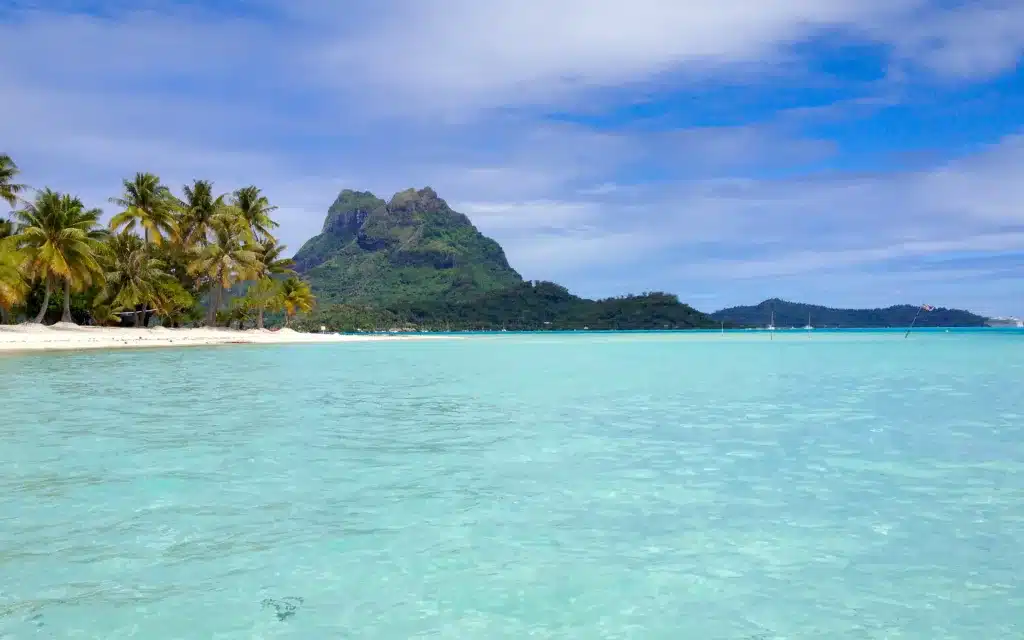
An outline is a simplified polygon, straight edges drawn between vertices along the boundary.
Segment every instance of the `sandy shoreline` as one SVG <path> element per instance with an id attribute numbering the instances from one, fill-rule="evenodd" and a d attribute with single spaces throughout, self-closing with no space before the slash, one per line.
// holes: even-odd
<path id="1" fill-rule="evenodd" d="M 350 335 L 301 333 L 288 329 L 275 331 L 254 329 L 245 331 L 213 328 L 177 329 L 158 327 L 147 329 L 128 328 L 82 327 L 71 325 L 46 326 L 21 324 L 0 326 L 0 354 L 49 351 L 74 351 L 100 349 L 201 346 L 237 344 L 319 344 L 351 342 L 436 339 L 438 336 L 416 335 Z"/>

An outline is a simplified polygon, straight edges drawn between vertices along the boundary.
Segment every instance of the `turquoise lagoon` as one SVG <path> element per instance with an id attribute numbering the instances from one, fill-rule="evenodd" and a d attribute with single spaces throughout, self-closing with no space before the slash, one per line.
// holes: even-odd
<path id="1" fill-rule="evenodd" d="M 1024 336 L 1018 332 L 811 332 L 767 334 L 543 334 L 285 347 L 226 347 L 0 357 L 0 638 L 302 638 L 819 640 L 823 639 L 1006 640 L 1024 637 Z"/>

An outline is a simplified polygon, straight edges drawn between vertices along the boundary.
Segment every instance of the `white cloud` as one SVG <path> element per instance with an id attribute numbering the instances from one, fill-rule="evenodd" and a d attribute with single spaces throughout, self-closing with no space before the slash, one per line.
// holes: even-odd
<path id="1" fill-rule="evenodd" d="M 982 77 L 1013 68 L 1024 48 L 1024 7 L 1009 0 L 980 1 L 941 11 L 928 0 L 722 0 L 632 0 L 495 0 L 487 3 L 474 0 L 395 0 L 375 3 L 378 11 L 365 17 L 373 27 L 356 34 L 346 29 L 339 37 L 316 43 L 320 75 L 335 86 L 354 85 L 376 110 L 440 114 L 452 117 L 468 109 L 531 104 L 585 104 L 592 89 L 656 81 L 665 74 L 680 74 L 692 80 L 759 82 L 765 75 L 777 79 L 780 70 L 802 71 L 792 46 L 819 37 L 842 39 L 864 38 L 890 49 L 893 64 L 910 72 L 923 68 L 941 77 Z"/>
<path id="2" fill-rule="evenodd" d="M 1024 251 L 1024 214 L 1018 206 L 1024 196 L 1018 176 L 1024 171 L 1024 143 L 1013 136 L 977 155 L 915 172 L 810 179 L 685 181 L 631 188 L 628 197 L 614 201 L 615 190 L 603 196 L 519 204 L 475 202 L 471 207 L 479 224 L 510 244 L 509 255 L 531 265 L 535 271 L 551 273 L 576 282 L 595 269 L 641 261 L 651 270 L 672 275 L 677 289 L 690 280 L 750 278 L 767 279 L 791 275 L 813 276 L 824 271 L 883 264 L 893 260 L 969 252 L 999 254 Z M 631 288 L 643 287 L 641 273 Z"/>
<path id="3" fill-rule="evenodd" d="M 916 0 L 781 0 L 773 2 L 725 0 L 710 3 L 697 0 L 523 0 L 480 2 L 474 0 L 403 1 L 379 3 L 380 11 L 371 30 L 356 38 L 349 34 L 330 45 L 322 58 L 325 77 L 375 88 L 393 98 L 417 97 L 416 107 L 460 108 L 555 101 L 588 88 L 652 80 L 660 73 L 691 67 L 695 73 L 731 65 L 765 67 L 785 56 L 789 45 L 827 30 L 897 17 L 921 3 Z"/>
<path id="4" fill-rule="evenodd" d="M 900 23 L 896 29 L 883 29 L 882 37 L 894 44 L 896 57 L 899 63 L 926 67 L 942 76 L 957 78 L 972 78 L 991 75 L 1015 67 L 1019 62 L 1024 46 L 1024 4 L 1016 0 L 973 0 L 958 8 L 931 12 Z"/>
<path id="5" fill-rule="evenodd" d="M 677 271 L 678 275 L 690 278 L 745 279 L 807 274 L 821 274 L 833 270 L 888 261 L 900 258 L 928 257 L 938 254 L 966 252 L 1003 253 L 1018 252 L 1024 253 L 1024 232 L 990 233 L 964 237 L 920 242 L 906 242 L 889 245 L 863 248 L 818 251 L 804 250 L 778 255 L 764 259 L 744 259 L 716 260 L 689 265 Z M 931 279 L 936 274 L 928 274 Z"/>
<path id="6" fill-rule="evenodd" d="M 597 216 L 601 205 L 591 202 L 562 202 L 546 200 L 520 202 L 460 202 L 452 203 L 454 208 L 470 216 L 476 225 L 487 233 L 498 233 L 518 230 L 532 232 L 541 231 L 556 232 L 583 227 Z"/>

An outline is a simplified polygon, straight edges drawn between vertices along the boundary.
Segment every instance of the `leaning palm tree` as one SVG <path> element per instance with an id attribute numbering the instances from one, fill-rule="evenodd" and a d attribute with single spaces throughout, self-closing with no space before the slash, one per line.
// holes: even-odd
<path id="1" fill-rule="evenodd" d="M 231 211 L 216 215 L 211 222 L 211 232 L 208 244 L 195 249 L 188 267 L 189 273 L 207 279 L 212 286 L 208 307 L 207 320 L 208 326 L 214 326 L 216 322 L 216 315 L 223 301 L 224 292 L 237 282 L 255 277 L 260 268 L 258 255 L 251 242 L 251 232 L 245 220 Z"/>
<path id="2" fill-rule="evenodd" d="M 94 306 L 99 312 L 101 322 L 107 321 L 116 312 L 130 310 L 134 313 L 136 326 L 141 326 L 144 319 L 137 310 L 139 306 L 159 299 L 158 291 L 161 281 L 167 277 L 163 263 L 154 256 L 143 239 L 133 234 L 120 234 L 111 237 L 107 245 L 107 249 L 103 256 L 103 262 L 105 285 Z"/>
<path id="3" fill-rule="evenodd" d="M 0 198 L 8 203 L 12 208 L 16 206 L 20 195 L 26 189 L 25 185 L 14 182 L 15 177 L 21 172 L 10 156 L 6 154 L 0 154 Z"/>
<path id="4" fill-rule="evenodd" d="M 109 223 L 111 231 L 124 231 L 133 232 L 140 227 L 147 243 L 161 244 L 165 236 L 175 233 L 174 216 L 175 201 L 169 189 L 161 183 L 159 177 L 150 173 L 137 173 L 133 180 L 123 180 L 123 193 L 121 197 L 109 199 L 111 203 L 121 207 L 122 211 L 113 216 Z"/>
<path id="5" fill-rule="evenodd" d="M 180 216 L 178 225 L 179 239 L 185 247 L 206 242 L 213 218 L 224 210 L 227 205 L 224 195 L 214 196 L 212 182 L 204 180 L 195 180 L 192 185 L 185 185 L 182 190 L 184 196 L 179 203 Z"/>
<path id="6" fill-rule="evenodd" d="M 61 322 L 71 322 L 70 295 L 72 290 L 88 286 L 102 271 L 96 256 L 100 248 L 100 236 L 96 227 L 100 213 L 98 209 L 86 209 L 79 198 L 45 189 L 37 194 L 35 200 L 15 213 L 21 224 L 19 230 L 12 240 L 25 254 L 28 273 L 33 277 L 43 280 L 45 288 L 44 300 L 34 322 L 41 323 L 48 307 L 53 284 L 59 280 L 64 283 L 64 306 Z"/>
<path id="7" fill-rule="evenodd" d="M 295 277 L 291 277 L 281 283 L 281 301 L 286 313 L 286 321 L 285 325 L 289 326 L 292 318 L 299 312 L 307 312 L 311 311 L 315 303 L 315 298 L 310 288 L 309 284 Z"/>
<path id="8" fill-rule="evenodd" d="M 278 208 L 270 205 L 269 201 L 257 186 L 247 186 L 233 192 L 231 204 L 239 213 L 246 222 L 255 240 L 261 241 L 269 237 L 272 229 L 278 227 L 278 223 L 271 219 L 270 214 Z"/>

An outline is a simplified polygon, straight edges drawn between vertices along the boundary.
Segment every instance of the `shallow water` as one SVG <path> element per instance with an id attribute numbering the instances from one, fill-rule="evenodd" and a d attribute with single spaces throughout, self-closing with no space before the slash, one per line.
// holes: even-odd
<path id="1" fill-rule="evenodd" d="M 826 334 L 777 336 L 565 335 L 478 337 L 463 340 L 35 355 L 0 357 L 0 638 L 422 638 L 863 639 L 997 639 L 1024 635 L 1024 335 L 1010 333 Z"/>

